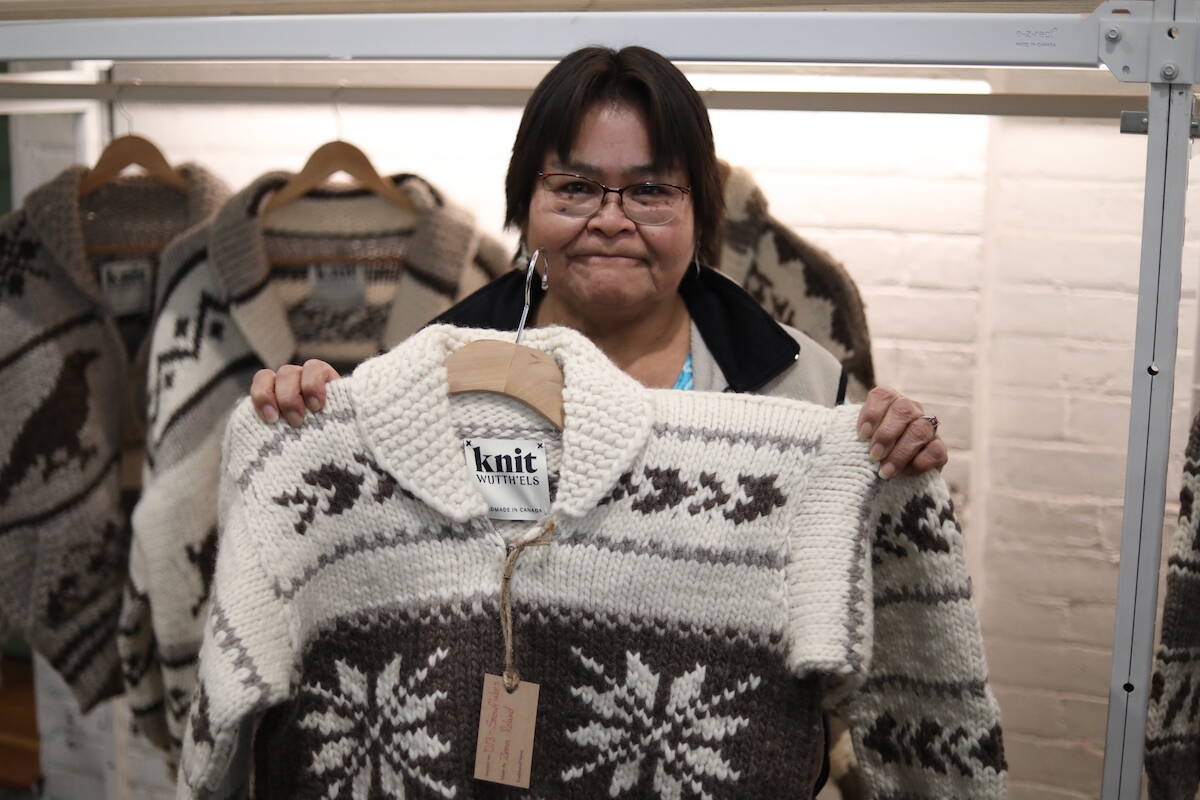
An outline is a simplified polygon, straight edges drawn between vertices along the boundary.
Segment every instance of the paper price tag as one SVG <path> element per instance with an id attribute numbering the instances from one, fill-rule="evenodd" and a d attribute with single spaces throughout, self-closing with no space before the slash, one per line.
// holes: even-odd
<path id="1" fill-rule="evenodd" d="M 485 673 L 484 680 L 474 778 L 520 788 L 529 788 L 538 699 L 540 690 L 539 684 L 522 681 L 514 692 L 508 693 L 500 676 Z"/>

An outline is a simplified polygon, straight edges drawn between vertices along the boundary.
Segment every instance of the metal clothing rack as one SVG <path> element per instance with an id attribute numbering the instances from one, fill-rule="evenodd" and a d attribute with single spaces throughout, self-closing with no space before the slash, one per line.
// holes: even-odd
<path id="1" fill-rule="evenodd" d="M 1107 0 L 1091 14 L 724 12 L 355 14 L 242 17 L 191 17 L 26 21 L 0 22 L 0 60 L 425 59 L 555 59 L 583 45 L 646 45 L 674 60 L 840 64 L 1107 67 L 1121 82 L 1148 84 L 1148 136 L 1139 287 L 1116 626 L 1110 685 L 1102 800 L 1138 800 L 1140 792 L 1144 736 L 1152 660 L 1177 340 L 1193 88 L 1200 74 L 1200 0 Z"/>

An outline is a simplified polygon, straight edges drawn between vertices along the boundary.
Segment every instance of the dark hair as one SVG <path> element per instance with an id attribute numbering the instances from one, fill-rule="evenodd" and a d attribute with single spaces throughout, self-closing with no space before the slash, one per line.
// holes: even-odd
<path id="1" fill-rule="evenodd" d="M 566 56 L 541 79 L 526 105 L 514 143 L 506 181 L 506 226 L 523 227 L 527 222 L 536 176 L 547 154 L 553 151 L 566 162 L 585 113 L 598 103 L 622 103 L 636 108 L 642 115 L 648 130 L 656 168 L 679 168 L 686 172 L 690 186 L 701 261 L 717 264 L 719 229 L 724 211 L 721 184 L 708 114 L 701 98 L 681 71 L 662 55 L 643 47 L 632 46 L 617 50 L 600 47 L 585 47 Z"/>

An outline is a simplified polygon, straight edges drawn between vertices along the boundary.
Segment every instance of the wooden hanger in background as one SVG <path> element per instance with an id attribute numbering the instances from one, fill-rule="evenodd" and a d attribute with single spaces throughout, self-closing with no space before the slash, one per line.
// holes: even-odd
<path id="1" fill-rule="evenodd" d="M 364 153 L 357 147 L 339 139 L 320 146 L 312 154 L 302 169 L 277 192 L 268 201 L 262 212 L 263 217 L 295 201 L 318 187 L 338 172 L 343 172 L 354 178 L 360 186 L 387 200 L 400 208 L 413 213 L 418 212 L 410 198 L 391 181 L 381 176 Z"/>
<path id="2" fill-rule="evenodd" d="M 561 431 L 564 425 L 563 394 L 564 378 L 560 368 L 551 356 L 543 351 L 518 344 L 531 306 L 530 282 L 535 272 L 536 261 L 543 252 L 539 249 L 533 253 L 528 266 L 525 285 L 525 303 L 514 343 L 496 340 L 477 340 L 466 345 L 447 357 L 444 363 L 448 374 L 449 393 L 454 394 L 472 391 L 487 391 L 506 395 L 523 402 L 545 417 Z"/>
<path id="3" fill-rule="evenodd" d="M 160 150 L 151 141 L 136 135 L 125 135 L 112 140 L 103 151 L 96 163 L 82 178 L 79 188 L 79 197 L 85 196 L 115 179 L 128 167 L 135 165 L 142 167 L 150 177 L 182 192 L 188 191 L 188 184 L 181 174 L 170 166 Z"/>

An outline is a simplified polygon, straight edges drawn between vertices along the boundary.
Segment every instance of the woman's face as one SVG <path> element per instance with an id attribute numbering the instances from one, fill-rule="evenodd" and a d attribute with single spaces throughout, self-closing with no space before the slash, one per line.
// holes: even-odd
<path id="1" fill-rule="evenodd" d="M 540 181 L 535 182 L 525 234 L 530 252 L 542 247 L 549 260 L 549 293 L 579 316 L 613 313 L 623 316 L 673 299 L 696 249 L 694 217 L 690 196 L 685 197 L 676 219 L 664 225 L 639 225 L 630 221 L 621 209 L 617 195 L 608 192 L 599 211 L 589 218 L 571 218 L 552 211 L 549 194 Z M 639 112 L 628 105 L 596 104 L 585 114 L 569 158 L 565 163 L 551 152 L 543 163 L 542 171 L 574 173 L 614 188 L 647 181 L 687 186 L 687 175 L 678 169 L 653 170 L 649 135 Z"/>

